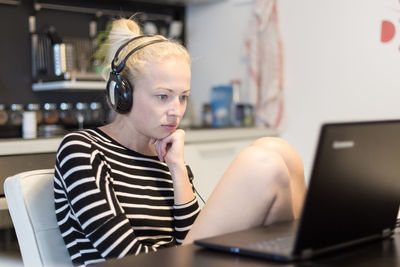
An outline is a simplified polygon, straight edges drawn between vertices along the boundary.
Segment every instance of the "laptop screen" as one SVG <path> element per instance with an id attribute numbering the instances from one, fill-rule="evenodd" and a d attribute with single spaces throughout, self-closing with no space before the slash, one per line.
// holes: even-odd
<path id="1" fill-rule="evenodd" d="M 395 227 L 395 221 L 400 199 L 400 121 L 380 121 L 371 122 L 327 124 L 322 127 L 307 195 L 299 228 L 295 251 L 314 250 L 363 238 L 376 235 L 382 236 L 382 232 L 387 231 Z"/>

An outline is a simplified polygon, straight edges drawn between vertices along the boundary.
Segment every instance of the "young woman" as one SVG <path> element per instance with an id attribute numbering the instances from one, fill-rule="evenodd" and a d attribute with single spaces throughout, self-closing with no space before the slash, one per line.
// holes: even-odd
<path id="1" fill-rule="evenodd" d="M 285 220 L 291 220 L 298 216 L 302 204 L 305 187 L 301 158 L 289 144 L 278 138 L 261 138 L 238 154 L 223 176 L 201 212 L 192 189 L 184 159 L 184 131 L 177 128 L 185 111 L 190 90 L 190 58 L 185 48 L 179 44 L 160 36 L 144 36 L 135 22 L 129 19 L 119 19 L 114 22 L 108 39 L 109 51 L 107 60 L 112 65 L 107 88 L 109 101 L 116 113 L 114 121 L 102 127 L 74 132 L 65 136 L 58 150 L 54 182 L 56 214 L 60 229 L 74 265 L 85 265 L 110 258 L 157 250 L 158 248 L 190 243 L 196 239 Z"/>

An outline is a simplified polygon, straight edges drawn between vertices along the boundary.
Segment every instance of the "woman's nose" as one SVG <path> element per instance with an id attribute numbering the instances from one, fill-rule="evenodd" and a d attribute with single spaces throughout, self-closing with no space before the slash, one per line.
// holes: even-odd
<path id="1" fill-rule="evenodd" d="M 180 117 L 183 115 L 185 108 L 183 104 L 181 102 L 179 98 L 176 98 L 172 101 L 171 102 L 168 111 L 168 113 L 167 113 L 169 116 Z"/>

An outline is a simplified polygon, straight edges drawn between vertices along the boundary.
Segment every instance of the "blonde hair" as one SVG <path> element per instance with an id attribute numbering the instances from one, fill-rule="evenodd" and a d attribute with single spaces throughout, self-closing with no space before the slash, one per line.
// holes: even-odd
<path id="1" fill-rule="evenodd" d="M 137 51 L 130 56 L 127 61 L 124 68 L 120 74 L 133 83 L 136 78 L 140 77 L 144 66 L 147 62 L 157 60 L 162 60 L 168 57 L 175 56 L 183 57 L 188 63 L 190 66 L 190 57 L 185 47 L 173 40 L 170 40 L 160 35 L 154 35 L 137 39 L 129 43 L 125 48 L 120 51 L 119 56 L 120 59 L 124 59 L 127 54 L 135 48 L 152 40 L 161 39 L 166 41 L 149 45 Z M 143 33 L 137 22 L 132 18 L 120 18 L 113 22 L 108 38 L 104 45 L 108 46 L 107 53 L 104 62 L 104 70 L 103 77 L 108 80 L 108 74 L 111 70 L 111 62 L 113 61 L 116 51 L 125 43 L 135 37 L 143 35 Z"/>

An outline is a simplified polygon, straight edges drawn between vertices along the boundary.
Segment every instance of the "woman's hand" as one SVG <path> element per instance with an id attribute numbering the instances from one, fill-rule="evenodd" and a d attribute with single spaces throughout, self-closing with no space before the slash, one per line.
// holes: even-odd
<path id="1" fill-rule="evenodd" d="M 165 162 L 168 166 L 173 180 L 174 194 L 174 203 L 177 205 L 188 203 L 190 201 L 195 197 L 189 180 L 187 171 L 186 166 L 184 160 L 184 141 L 185 131 L 179 129 L 174 132 L 168 136 L 162 139 L 153 139 L 149 142 L 155 145 L 156 151 L 160 161 Z"/>
<path id="2" fill-rule="evenodd" d="M 155 145 L 156 151 L 160 161 L 167 163 L 170 168 L 183 163 L 184 165 L 184 141 L 185 133 L 182 129 L 178 129 L 172 133 L 168 136 L 162 139 L 152 139 L 150 143 Z"/>

